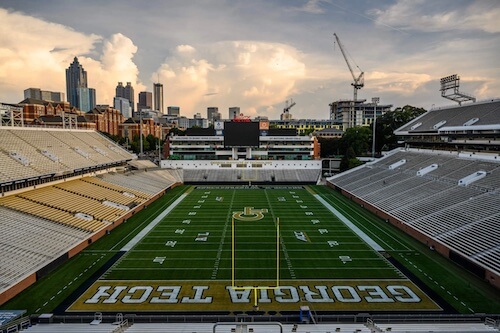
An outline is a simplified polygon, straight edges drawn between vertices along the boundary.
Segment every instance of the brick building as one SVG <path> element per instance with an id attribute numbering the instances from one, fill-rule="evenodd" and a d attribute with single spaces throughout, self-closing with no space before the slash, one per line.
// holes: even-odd
<path id="1" fill-rule="evenodd" d="M 98 106 L 91 110 L 86 113 L 86 117 L 91 121 L 96 123 L 96 130 L 108 133 L 112 135 L 120 135 L 119 124 L 123 123 L 125 119 L 119 110 L 113 108 L 105 105 L 101 106 Z"/>

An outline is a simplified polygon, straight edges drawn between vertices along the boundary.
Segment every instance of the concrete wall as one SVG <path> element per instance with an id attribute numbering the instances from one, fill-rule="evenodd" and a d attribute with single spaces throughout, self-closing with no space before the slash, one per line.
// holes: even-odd
<path id="1" fill-rule="evenodd" d="M 267 160 L 219 160 L 215 161 L 191 160 L 193 161 L 185 160 L 161 160 L 161 168 L 178 169 L 211 169 L 215 170 L 222 169 L 249 169 L 253 168 L 270 170 L 275 169 L 287 170 L 306 169 L 316 169 L 321 170 L 322 165 L 320 160 L 308 160 L 304 161 L 298 160 L 279 160 L 275 161 Z"/>

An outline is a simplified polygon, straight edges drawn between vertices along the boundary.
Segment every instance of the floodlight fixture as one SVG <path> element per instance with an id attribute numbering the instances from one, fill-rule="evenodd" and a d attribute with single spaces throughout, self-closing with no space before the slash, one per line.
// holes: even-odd
<path id="1" fill-rule="evenodd" d="M 452 100 L 460 104 L 465 101 L 471 101 L 475 102 L 476 98 L 471 95 L 463 93 L 459 91 L 460 81 L 460 77 L 456 74 L 454 74 L 449 76 L 441 78 L 440 81 L 441 87 L 440 89 L 442 97 Z M 453 92 L 448 92 L 449 90 L 453 90 Z"/>

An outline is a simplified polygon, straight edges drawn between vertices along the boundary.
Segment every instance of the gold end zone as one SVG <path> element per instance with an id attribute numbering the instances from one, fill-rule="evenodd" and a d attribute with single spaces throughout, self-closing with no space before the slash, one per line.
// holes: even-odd
<path id="1" fill-rule="evenodd" d="M 411 281 L 394 279 L 384 280 L 329 280 L 322 279 L 318 280 L 281 280 L 281 287 L 237 287 L 233 289 L 229 281 L 189 280 L 140 281 L 118 280 L 100 280 L 96 282 L 79 297 L 66 311 L 71 312 L 92 312 L 101 311 L 114 312 L 129 311 L 133 312 L 176 311 L 248 311 L 249 307 L 256 304 L 254 295 L 257 295 L 257 303 L 260 311 L 298 311 L 300 305 L 313 304 L 315 311 L 394 311 L 398 312 L 411 311 L 443 311 L 436 303 Z M 270 283 L 274 281 L 241 281 L 249 286 L 261 283 Z"/>

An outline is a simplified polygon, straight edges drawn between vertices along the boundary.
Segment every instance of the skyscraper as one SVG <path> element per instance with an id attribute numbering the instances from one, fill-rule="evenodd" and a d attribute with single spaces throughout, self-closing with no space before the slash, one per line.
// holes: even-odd
<path id="1" fill-rule="evenodd" d="M 229 107 L 229 119 L 233 119 L 238 116 L 239 116 L 240 112 L 240 107 Z"/>
<path id="2" fill-rule="evenodd" d="M 95 89 L 91 88 L 84 88 L 82 87 L 77 89 L 77 94 L 79 109 L 82 111 L 87 112 L 91 110 L 95 107 L 96 103 L 96 94 Z"/>
<path id="3" fill-rule="evenodd" d="M 154 83 L 154 109 L 162 113 L 164 112 L 163 103 L 163 85 L 160 83 Z"/>
<path id="4" fill-rule="evenodd" d="M 150 92 L 140 92 L 138 96 L 137 111 L 140 111 L 144 109 L 153 109 L 152 98 L 152 93 Z"/>
<path id="5" fill-rule="evenodd" d="M 221 115 L 218 110 L 218 107 L 207 107 L 207 118 L 210 123 L 213 123 L 213 121 L 216 121 L 221 119 Z"/>
<path id="6" fill-rule="evenodd" d="M 132 117 L 132 110 L 130 106 L 130 102 L 125 98 L 121 97 L 115 97 L 114 100 L 114 108 L 120 111 L 124 118 L 128 118 L 127 119 Z"/>
<path id="7" fill-rule="evenodd" d="M 70 104 L 78 108 L 80 108 L 78 93 L 78 88 L 87 88 L 87 73 L 79 63 L 77 57 L 74 57 L 74 61 L 70 65 L 68 69 L 66 69 L 66 81 L 67 99 Z"/>
<path id="8" fill-rule="evenodd" d="M 128 100 L 132 111 L 134 111 L 134 90 L 131 84 L 131 82 L 127 82 L 127 85 L 125 86 L 124 87 L 122 82 L 118 82 L 118 84 L 116 88 L 116 92 L 115 97 L 119 97 L 124 98 Z"/>
<path id="9" fill-rule="evenodd" d="M 167 109 L 167 114 L 173 116 L 180 116 L 180 107 L 176 106 L 168 106 Z"/>

